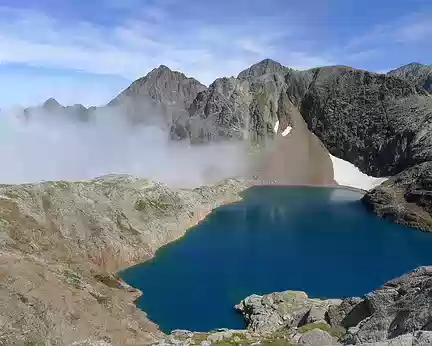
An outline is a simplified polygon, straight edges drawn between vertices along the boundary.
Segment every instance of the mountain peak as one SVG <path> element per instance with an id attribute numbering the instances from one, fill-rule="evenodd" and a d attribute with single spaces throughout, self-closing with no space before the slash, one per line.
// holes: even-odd
<path id="1" fill-rule="evenodd" d="M 197 94 L 207 88 L 194 78 L 191 78 L 180 72 L 172 70 L 164 64 L 152 70 L 144 77 L 140 78 L 135 81 L 117 97 L 107 105 L 115 105 L 121 103 L 125 98 L 139 100 L 143 100 L 149 98 L 161 104 L 178 107 L 185 109 L 190 105 Z"/>
<path id="2" fill-rule="evenodd" d="M 388 71 L 388 75 L 394 76 L 406 79 L 421 87 L 432 94 L 432 65 L 426 65 L 416 62 L 412 62 L 412 63 L 402 66 L 389 72 Z"/>
<path id="3" fill-rule="evenodd" d="M 239 73 L 238 78 L 242 79 L 250 77 L 257 77 L 269 73 L 280 73 L 285 74 L 289 69 L 278 62 L 274 60 L 267 58 L 253 65 L 247 69 Z"/>
<path id="4" fill-rule="evenodd" d="M 43 107 L 43 108 L 48 109 L 57 109 L 62 107 L 62 106 L 57 100 L 53 98 L 50 98 L 44 102 Z"/>

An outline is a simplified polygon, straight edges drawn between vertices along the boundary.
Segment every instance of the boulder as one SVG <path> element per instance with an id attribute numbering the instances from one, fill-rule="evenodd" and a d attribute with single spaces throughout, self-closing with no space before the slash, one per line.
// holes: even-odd
<path id="1" fill-rule="evenodd" d="M 324 320 L 329 307 L 337 302 L 333 300 L 322 300 L 309 298 L 305 292 L 295 291 L 287 291 L 269 294 L 263 296 L 255 295 L 249 296 L 234 307 L 244 316 L 247 326 L 250 331 L 262 334 L 268 334 L 284 328 L 298 327 L 308 323 L 308 321 L 317 321 Z"/>
<path id="2" fill-rule="evenodd" d="M 367 295 L 365 301 L 371 312 L 371 316 L 363 320 L 357 325 L 358 331 L 354 333 L 356 342 L 363 343 L 378 342 L 383 341 L 416 331 L 432 331 L 432 266 L 430 267 L 421 267 L 416 270 L 397 279 L 388 282 L 381 288 Z"/>
<path id="3" fill-rule="evenodd" d="M 370 315 L 367 307 L 362 298 L 348 298 L 343 300 L 341 304 L 337 305 L 332 305 L 328 308 L 326 319 L 329 324 L 333 327 L 344 326 L 342 327 L 348 328 L 356 325 L 362 320 L 366 317 Z"/>
<path id="4" fill-rule="evenodd" d="M 336 345 L 340 345 L 334 337 L 333 337 L 328 333 L 320 329 L 316 328 L 306 332 L 299 340 L 299 344 L 301 344 L 311 346 Z"/>

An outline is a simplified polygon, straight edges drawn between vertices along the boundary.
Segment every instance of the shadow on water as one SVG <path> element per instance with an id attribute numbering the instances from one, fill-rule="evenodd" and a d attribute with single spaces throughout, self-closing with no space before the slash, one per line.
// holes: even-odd
<path id="1" fill-rule="evenodd" d="M 198 331 L 205 331 L 220 327 L 235 328 L 244 328 L 244 321 L 233 309 L 234 305 L 250 294 L 261 294 L 290 289 L 306 291 L 310 296 L 340 298 L 351 296 L 360 296 L 382 285 L 385 281 L 398 276 L 418 266 L 432 263 L 432 235 L 414 230 L 382 220 L 367 212 L 360 201 L 363 192 L 341 188 L 260 186 L 251 188 L 242 193 L 243 200 L 216 209 L 201 223 L 189 231 L 185 237 L 160 249 L 152 260 L 128 269 L 121 273 L 122 279 L 145 292 L 137 305 L 166 332 L 175 329 L 188 329 Z"/>

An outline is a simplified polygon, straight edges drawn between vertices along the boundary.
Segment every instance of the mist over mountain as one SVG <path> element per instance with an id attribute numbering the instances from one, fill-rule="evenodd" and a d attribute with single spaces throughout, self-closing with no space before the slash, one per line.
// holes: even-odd
<path id="1" fill-rule="evenodd" d="M 87 109 L 79 105 L 64 108 L 54 100 L 48 100 L 44 105 L 24 110 L 3 112 L 0 118 L 0 155 L 3 168 L 0 172 L 0 183 L 22 183 L 52 180 L 85 180 L 108 174 L 130 174 L 163 182 L 173 186 L 192 187 L 215 182 L 230 176 L 234 176 L 243 173 L 244 146 L 239 143 L 220 143 L 209 146 L 193 147 L 187 142 L 175 143 L 169 140 L 163 109 L 140 101 L 140 116 L 144 119 L 149 118 L 153 121 L 135 122 L 124 112 L 115 107 L 108 107 Z"/>

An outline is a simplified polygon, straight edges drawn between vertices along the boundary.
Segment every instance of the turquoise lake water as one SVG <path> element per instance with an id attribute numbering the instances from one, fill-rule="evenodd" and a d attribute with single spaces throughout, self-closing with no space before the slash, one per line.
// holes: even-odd
<path id="1" fill-rule="evenodd" d="M 338 298 L 363 295 L 379 287 L 385 282 L 419 266 L 432 264 L 432 234 L 411 229 L 382 220 L 366 211 L 360 200 L 362 193 L 346 189 L 306 187 L 267 187 L 251 188 L 245 192 L 243 201 L 218 208 L 198 226 L 192 229 L 180 240 L 160 249 L 154 259 L 126 270 L 120 274 L 125 281 L 144 292 L 137 304 L 165 333 L 175 329 L 187 329 L 197 331 L 207 331 L 222 327 L 237 329 L 244 329 L 244 321 L 232 307 L 250 294 L 262 294 L 286 290 L 305 290 L 311 297 Z"/>

